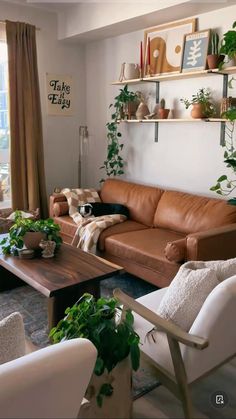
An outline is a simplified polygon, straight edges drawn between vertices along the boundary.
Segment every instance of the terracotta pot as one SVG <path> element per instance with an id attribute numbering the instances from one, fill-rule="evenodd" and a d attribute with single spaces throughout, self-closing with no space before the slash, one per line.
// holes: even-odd
<path id="1" fill-rule="evenodd" d="M 201 103 L 197 103 L 192 105 L 191 116 L 192 118 L 196 119 L 200 118 L 204 118 L 205 117 L 204 112 L 203 105 Z"/>
<path id="2" fill-rule="evenodd" d="M 207 58 L 208 68 L 210 69 L 214 69 L 218 68 L 219 64 L 224 61 L 224 56 L 222 55 L 210 54 L 212 55 L 208 55 Z"/>
<path id="3" fill-rule="evenodd" d="M 24 243 L 26 248 L 29 249 L 35 250 L 40 249 L 39 244 L 41 240 L 45 240 L 46 238 L 46 234 L 41 232 L 27 232 L 24 236 Z"/>
<path id="4" fill-rule="evenodd" d="M 147 105 L 143 102 L 140 102 L 140 103 L 137 109 L 136 113 L 136 117 L 139 121 L 140 120 L 144 119 L 145 116 L 150 114 L 150 112 Z"/>
<path id="5" fill-rule="evenodd" d="M 170 111 L 170 109 L 166 109 L 160 108 L 158 112 L 158 117 L 161 119 L 167 119 Z"/>

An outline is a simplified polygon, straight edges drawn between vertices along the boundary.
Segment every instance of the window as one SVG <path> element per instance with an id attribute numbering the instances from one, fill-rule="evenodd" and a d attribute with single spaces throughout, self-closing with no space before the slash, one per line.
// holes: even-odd
<path id="1" fill-rule="evenodd" d="M 11 206 L 10 174 L 10 130 L 9 126 L 8 91 L 8 63 L 7 46 L 6 41 L 0 38 L 0 209 L 5 208 L 10 208 Z"/>

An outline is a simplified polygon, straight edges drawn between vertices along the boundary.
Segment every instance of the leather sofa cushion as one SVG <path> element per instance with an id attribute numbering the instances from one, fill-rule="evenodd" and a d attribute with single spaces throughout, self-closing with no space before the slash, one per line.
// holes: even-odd
<path id="1" fill-rule="evenodd" d="M 124 205 L 128 207 L 130 214 L 130 219 L 146 225 L 147 226 L 153 226 L 154 215 L 156 210 L 157 205 L 163 192 L 161 189 L 156 188 L 143 185 L 140 185 L 120 180 L 114 179 L 107 179 L 104 183 L 101 190 L 100 194 L 102 202 L 109 203 L 119 203 Z"/>
<path id="2" fill-rule="evenodd" d="M 111 235 L 124 233 L 134 231 L 147 229 L 148 227 L 144 225 L 131 220 L 128 220 L 122 223 L 116 224 L 104 230 L 100 233 L 98 244 L 98 248 L 100 251 L 104 251 L 105 247 L 105 239 Z"/>
<path id="3" fill-rule="evenodd" d="M 236 206 L 230 205 L 224 200 L 210 198 L 174 191 L 165 191 L 162 195 L 157 207 L 154 219 L 154 226 L 168 229 L 185 234 L 194 233 L 229 224 L 236 222 Z"/>
<path id="4" fill-rule="evenodd" d="M 67 215 L 65 216 L 55 217 L 54 220 L 55 223 L 59 224 L 61 230 L 60 231 L 61 235 L 70 237 L 71 239 L 73 238 L 77 228 L 77 226 L 73 220 L 69 215 Z M 67 240 L 66 242 L 68 242 Z"/>
<path id="5" fill-rule="evenodd" d="M 62 201 L 64 202 L 58 202 L 54 203 L 53 208 L 53 212 L 55 217 L 63 216 L 64 215 L 68 215 L 69 211 L 69 207 L 67 201 Z"/>
<path id="6" fill-rule="evenodd" d="M 164 252 L 167 242 L 177 240 L 184 237 L 182 234 L 158 228 L 152 229 L 149 228 L 145 230 L 129 232 L 128 233 L 118 234 L 106 238 L 105 243 L 105 251 L 109 254 L 125 259 L 130 260 L 134 263 L 140 264 L 155 270 L 160 272 L 165 276 L 169 277 L 172 272 L 176 273 L 176 263 L 171 262 L 166 259 Z"/>

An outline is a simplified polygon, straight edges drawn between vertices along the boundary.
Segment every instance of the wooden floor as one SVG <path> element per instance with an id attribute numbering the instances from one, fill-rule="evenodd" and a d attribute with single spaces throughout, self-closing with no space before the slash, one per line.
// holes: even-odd
<path id="1" fill-rule="evenodd" d="M 235 359 L 229 363 L 225 365 L 194 386 L 192 394 L 195 408 L 196 408 L 195 415 L 196 418 L 226 419 L 236 419 L 236 359 Z M 162 418 L 183 418 L 183 413 L 180 403 L 167 389 L 161 386 L 135 401 L 133 407 L 133 418 L 141 418 L 145 419 Z M 219 390 L 225 391 L 229 399 L 229 403 L 225 407 L 221 408 L 213 407 L 210 399 L 212 394 Z"/>

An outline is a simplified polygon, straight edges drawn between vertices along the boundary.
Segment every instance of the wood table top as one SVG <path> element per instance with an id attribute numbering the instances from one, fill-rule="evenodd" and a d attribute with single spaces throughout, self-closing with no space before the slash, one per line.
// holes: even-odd
<path id="1" fill-rule="evenodd" d="M 96 280 L 98 281 L 121 271 L 123 268 L 101 258 L 66 244 L 62 244 L 59 250 L 55 254 L 53 258 L 36 257 L 32 259 L 21 259 L 17 256 L 6 255 L 0 254 L 0 265 L 46 296 L 51 297 L 58 294 L 63 290 L 75 287 L 86 281 Z"/>

